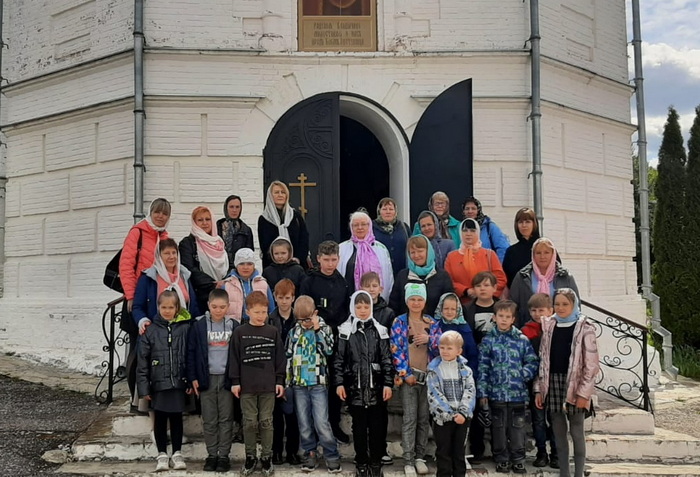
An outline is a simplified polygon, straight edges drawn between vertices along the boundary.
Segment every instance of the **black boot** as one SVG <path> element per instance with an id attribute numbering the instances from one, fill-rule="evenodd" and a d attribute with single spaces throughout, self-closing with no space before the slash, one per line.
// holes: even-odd
<path id="1" fill-rule="evenodd" d="M 533 463 L 533 466 L 538 468 L 545 467 L 548 463 L 548 457 L 546 452 L 542 452 L 538 451 L 536 455 L 536 457 Z"/>
<path id="2" fill-rule="evenodd" d="M 382 466 L 381 464 L 372 464 L 370 467 L 370 476 L 373 477 L 382 477 L 384 476 Z"/>
<path id="3" fill-rule="evenodd" d="M 365 464 L 366 465 L 357 465 L 356 467 L 356 471 L 355 476 L 358 477 L 370 477 L 369 466 Z"/>

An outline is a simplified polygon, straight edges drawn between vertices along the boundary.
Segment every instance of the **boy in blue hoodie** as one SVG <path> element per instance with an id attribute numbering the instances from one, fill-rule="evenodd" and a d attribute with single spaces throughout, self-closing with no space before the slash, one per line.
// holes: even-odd
<path id="1" fill-rule="evenodd" d="M 514 326 L 517 306 L 513 301 L 506 300 L 495 303 L 494 308 L 496 325 L 484 338 L 479 348 L 479 369 L 477 385 L 477 396 L 482 406 L 490 406 L 492 413 L 492 435 L 493 453 L 497 472 L 523 474 L 527 472 L 524 465 L 525 457 L 525 415 L 528 398 L 528 381 L 532 380 L 537 372 L 539 361 L 527 337 Z"/>

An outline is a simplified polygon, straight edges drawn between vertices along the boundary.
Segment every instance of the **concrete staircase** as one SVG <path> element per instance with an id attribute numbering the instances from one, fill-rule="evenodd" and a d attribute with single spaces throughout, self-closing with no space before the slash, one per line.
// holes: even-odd
<path id="1" fill-rule="evenodd" d="M 674 476 L 700 476 L 700 439 L 679 433 L 655 428 L 652 414 L 628 407 L 622 407 L 611 400 L 602 398 L 598 403 L 595 417 L 587 421 L 587 460 L 590 465 L 590 475 L 611 476 L 653 475 Z M 122 399 L 110 406 L 96 422 L 72 445 L 73 462 L 63 465 L 61 472 L 88 475 L 150 475 L 156 451 L 150 437 L 150 421 L 148 417 L 130 414 L 127 399 Z M 183 450 L 192 470 L 175 472 L 171 471 L 168 475 L 214 475 L 200 471 L 206 452 L 201 436 L 201 422 L 199 416 L 185 416 L 185 432 L 188 442 L 183 445 Z M 401 456 L 400 436 L 401 418 L 396 403 L 392 403 L 390 420 L 388 450 L 394 456 Z M 352 476 L 354 469 L 351 461 L 354 453 L 351 445 L 343 445 L 340 449 L 342 455 L 349 457 L 344 464 L 344 475 Z M 394 465 L 384 468 L 386 477 L 403 476 L 402 461 L 397 457 Z M 491 462 L 472 470 L 472 475 L 495 475 L 495 469 Z M 281 466 L 276 469 L 276 476 L 289 476 L 302 475 L 297 468 Z M 241 462 L 244 458 L 243 444 L 233 444 L 231 459 Z M 530 467 L 530 475 L 559 475 L 554 469 L 537 469 Z M 349 431 L 350 426 L 349 416 L 344 416 L 343 427 Z M 435 449 L 429 446 L 428 453 Z M 325 473 L 319 469 L 315 473 Z"/>

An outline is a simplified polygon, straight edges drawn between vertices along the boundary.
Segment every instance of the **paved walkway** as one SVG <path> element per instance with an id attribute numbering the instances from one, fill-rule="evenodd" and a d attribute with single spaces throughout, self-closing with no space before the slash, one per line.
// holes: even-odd
<path id="1" fill-rule="evenodd" d="M 700 382 L 679 375 L 677 381 L 672 381 L 666 378 L 661 377 L 661 386 L 655 393 L 655 426 L 700 438 Z"/>

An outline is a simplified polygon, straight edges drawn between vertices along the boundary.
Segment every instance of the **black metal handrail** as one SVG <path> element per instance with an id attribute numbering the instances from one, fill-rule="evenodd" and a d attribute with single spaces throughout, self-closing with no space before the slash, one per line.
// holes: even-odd
<path id="1" fill-rule="evenodd" d="M 102 404 L 109 404 L 113 401 L 114 391 L 114 385 L 126 378 L 126 369 L 118 349 L 129 343 L 129 335 L 119 328 L 119 324 L 122 319 L 124 296 L 107 304 L 107 307 L 102 316 L 102 328 L 103 334 L 106 344 L 102 348 L 104 352 L 109 353 L 107 359 L 101 363 L 103 370 L 94 393 L 95 399 Z"/>
<path id="2" fill-rule="evenodd" d="M 651 371 L 649 366 L 648 345 L 649 331 L 647 327 L 611 312 L 591 303 L 581 300 L 581 304 L 603 315 L 603 320 L 587 315 L 588 320 L 597 328 L 597 333 L 600 367 L 600 371 L 596 379 L 596 388 L 614 397 L 640 409 L 653 413 L 653 408 L 650 397 L 649 382 L 649 376 L 655 376 L 657 371 Z M 615 345 L 612 349 L 605 347 L 605 339 L 612 339 Z M 606 383 L 606 379 L 609 374 L 615 374 L 616 378 Z"/>

